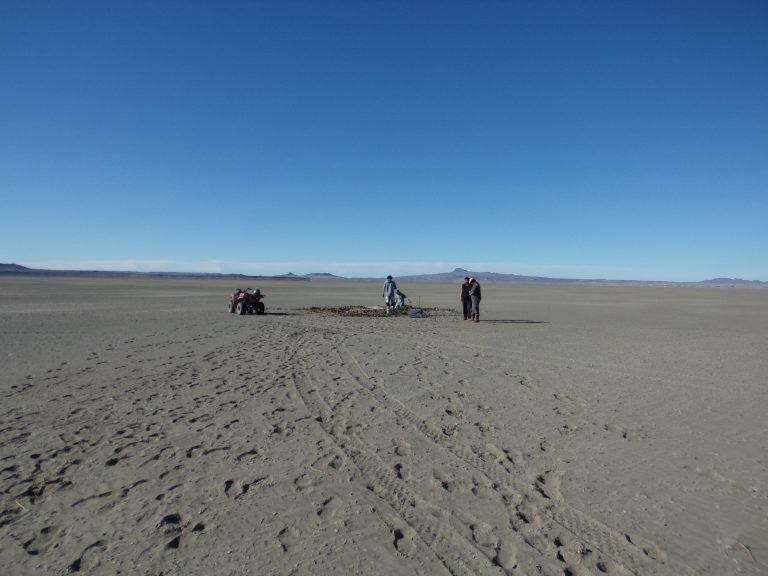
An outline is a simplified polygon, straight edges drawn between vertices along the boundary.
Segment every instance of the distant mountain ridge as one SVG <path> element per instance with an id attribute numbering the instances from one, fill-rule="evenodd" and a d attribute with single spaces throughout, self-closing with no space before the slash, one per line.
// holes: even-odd
<path id="1" fill-rule="evenodd" d="M 273 279 L 299 281 L 310 281 L 308 277 L 295 275 L 291 273 L 284 275 L 270 276 L 238 274 L 210 273 L 174 272 L 105 271 L 93 270 L 58 270 L 29 268 L 16 264 L 0 263 L 0 275 L 50 276 L 72 277 L 117 278 L 188 278 L 211 279 L 254 280 L 264 280 Z"/>
<path id="2" fill-rule="evenodd" d="M 6 272 L 25 273 L 31 271 L 32 269 L 16 264 L 12 263 L 0 263 L 0 272 Z"/>
<path id="3" fill-rule="evenodd" d="M 456 268 L 450 272 L 422 275 L 401 276 L 396 279 L 405 282 L 425 283 L 434 282 L 459 282 L 466 277 L 473 277 L 481 283 L 553 284 L 562 285 L 619 285 L 688 286 L 741 286 L 768 287 L 768 282 L 728 278 L 718 278 L 696 282 L 654 281 L 642 280 L 579 279 L 569 279 L 499 273 L 493 272 L 479 272 L 471 271 L 461 268 Z"/>
<path id="4" fill-rule="evenodd" d="M 731 285 L 755 285 L 759 286 L 768 285 L 768 282 L 763 281 L 751 280 L 746 280 L 738 278 L 716 278 L 714 279 L 706 280 L 699 282 L 699 284 L 720 285 L 720 286 Z"/>
<path id="5" fill-rule="evenodd" d="M 475 277 L 480 283 L 499 284 L 592 285 L 599 286 L 705 286 L 768 288 L 768 282 L 724 277 L 694 282 L 595 279 L 568 279 L 489 272 L 477 272 L 458 267 L 449 272 L 429 274 L 397 276 L 396 281 L 407 283 L 460 283 L 464 277 Z M 250 279 L 308 281 L 367 281 L 374 282 L 383 281 L 383 278 L 354 278 L 344 277 L 325 272 L 316 272 L 300 275 L 290 272 L 280 275 L 257 275 L 210 273 L 103 271 L 34 269 L 13 263 L 0 263 L 0 275 L 72 276 L 85 277 L 139 277 L 164 278 Z"/>
<path id="6" fill-rule="evenodd" d="M 461 268 L 456 268 L 450 272 L 432 274 L 400 276 L 396 278 L 403 282 L 424 283 L 461 282 L 466 277 L 475 278 L 479 283 L 498 284 L 540 284 L 563 285 L 668 285 L 680 284 L 674 282 L 658 281 L 613 280 L 603 279 L 570 279 L 535 276 L 529 276 L 513 274 L 492 272 L 472 271 Z"/>
<path id="7" fill-rule="evenodd" d="M 483 283 L 548 283 L 579 282 L 582 281 L 532 276 L 528 276 L 491 272 L 476 272 L 457 267 L 453 271 L 449 272 L 432 274 L 400 276 L 399 279 L 403 281 L 416 282 L 450 282 L 461 281 L 466 277 L 472 277 Z"/>
<path id="8" fill-rule="evenodd" d="M 312 279 L 325 280 L 347 280 L 347 278 L 324 272 L 314 272 L 312 273 L 308 273 L 303 275 L 303 277 Z"/>

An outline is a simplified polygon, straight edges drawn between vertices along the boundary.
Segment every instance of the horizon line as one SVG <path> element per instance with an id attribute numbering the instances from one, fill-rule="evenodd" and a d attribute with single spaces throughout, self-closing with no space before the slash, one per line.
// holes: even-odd
<path id="1" fill-rule="evenodd" d="M 340 279 L 357 280 L 372 280 L 386 277 L 390 272 L 355 273 L 351 271 L 346 273 L 329 272 L 320 267 L 307 267 L 307 262 L 257 263 L 241 263 L 218 261 L 185 262 L 168 260 L 94 260 L 90 261 L 58 261 L 25 265 L 14 262 L 0 263 L 11 266 L 18 266 L 35 271 L 86 273 L 90 272 L 147 275 L 188 275 L 192 276 L 207 275 L 263 277 L 303 277 L 317 275 L 329 275 Z M 392 275 L 399 278 L 443 275 L 459 271 L 477 275 L 517 276 L 522 278 L 563 281 L 624 282 L 690 284 L 709 282 L 718 280 L 740 282 L 767 282 L 747 275 L 714 275 L 700 279 L 675 280 L 657 276 L 652 278 L 632 277 L 629 269 L 616 269 L 579 265 L 545 266 L 552 269 L 548 275 L 546 271 L 512 272 L 500 272 L 490 269 L 482 270 L 484 266 L 492 267 L 493 263 L 474 263 L 480 266 L 451 266 L 441 262 L 408 262 L 408 267 L 426 264 L 425 268 L 433 268 L 437 265 L 444 266 L 438 272 L 412 271 Z M 385 263 L 350 263 L 334 263 L 343 266 L 375 265 L 382 270 L 398 267 L 399 262 L 384 269 Z M 595 274 L 589 275 L 588 270 L 598 270 L 629 273 L 621 276 Z M 579 269 L 587 274 L 575 276 L 569 274 L 555 275 L 558 269 L 562 271 Z M 235 268 L 268 268 L 273 270 L 236 271 Z M 289 264 L 295 264 L 294 269 L 308 269 L 315 271 L 294 273 Z M 280 263 L 283 269 L 289 268 L 289 272 L 275 272 Z M 539 269 L 543 266 L 524 265 L 519 267 Z M 496 264 L 501 268 L 509 268 L 510 265 Z"/>

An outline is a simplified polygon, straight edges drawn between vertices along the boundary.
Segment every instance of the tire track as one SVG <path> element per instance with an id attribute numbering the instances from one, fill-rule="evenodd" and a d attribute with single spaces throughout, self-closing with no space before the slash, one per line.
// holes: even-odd
<path id="1" fill-rule="evenodd" d="M 660 560 L 664 556 L 653 543 L 647 543 L 643 546 L 635 546 L 627 536 L 616 531 L 597 520 L 561 501 L 554 500 L 512 475 L 494 456 L 465 444 L 454 438 L 445 436 L 441 428 L 415 414 L 399 401 L 374 384 L 342 339 L 335 346 L 351 379 L 392 411 L 399 418 L 409 423 L 424 436 L 462 460 L 487 477 L 499 494 L 508 494 L 510 490 L 521 498 L 541 504 L 538 509 L 546 519 L 566 530 L 578 539 L 596 548 L 616 563 L 638 576 L 646 575 L 673 576 L 692 571 L 689 567 L 681 566 L 672 567 Z M 526 471 L 517 465 L 514 471 L 522 476 Z M 352 366 L 358 375 L 353 374 L 346 366 Z M 502 495 L 503 502 L 509 502 L 509 498 Z"/>
<path id="2" fill-rule="evenodd" d="M 447 451 L 487 478 L 509 510 L 511 524 L 516 530 L 520 528 L 520 519 L 525 523 L 532 518 L 536 524 L 543 519 L 548 525 L 543 528 L 538 524 L 538 537 L 529 530 L 523 538 L 528 545 L 542 553 L 554 553 L 567 573 L 574 573 L 566 560 L 573 554 L 563 554 L 560 535 L 563 531 L 584 544 L 579 547 L 589 552 L 591 547 L 600 551 L 605 557 L 595 559 L 593 568 L 601 573 L 669 576 L 694 573 L 691 568 L 680 564 L 673 565 L 655 545 L 619 532 L 557 498 L 549 497 L 548 490 L 525 478 L 529 471 L 510 460 L 512 471 L 494 454 L 471 446 L 443 433 L 442 428 L 414 413 L 376 384 L 376 379 L 367 374 L 345 343 L 364 334 L 351 334 L 340 327 L 317 326 L 308 321 L 302 325 L 326 339 L 328 348 L 338 352 L 348 379 L 387 408 L 401 421 L 406 422 L 434 444 Z M 436 348 L 421 340 L 413 343 L 413 350 L 428 354 Z M 543 531 L 549 533 L 550 543 L 540 542 Z M 312 356 L 313 360 L 327 358 L 329 352 Z M 517 503 L 522 501 L 534 507 L 526 506 L 521 511 Z M 377 331 L 376 336 L 381 337 L 382 333 Z"/>
<path id="3" fill-rule="evenodd" d="M 500 574 L 504 573 L 485 553 L 478 549 L 463 536 L 455 531 L 445 519 L 445 511 L 427 501 L 411 489 L 401 480 L 368 449 L 364 442 L 352 433 L 347 433 L 346 421 L 339 419 L 324 400 L 311 378 L 311 366 L 306 359 L 298 359 L 302 370 L 293 374 L 294 385 L 308 410 L 313 414 L 323 430 L 334 443 L 361 472 L 370 490 L 389 505 L 418 536 L 452 574 L 466 576 Z M 302 339 L 298 344 L 303 348 L 307 341 Z"/>

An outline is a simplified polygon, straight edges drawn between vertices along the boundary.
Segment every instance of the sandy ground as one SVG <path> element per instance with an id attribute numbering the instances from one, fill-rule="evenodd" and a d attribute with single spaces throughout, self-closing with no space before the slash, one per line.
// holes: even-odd
<path id="1" fill-rule="evenodd" d="M 380 303 L 378 284 L 264 283 L 268 316 L 232 316 L 224 310 L 230 281 L 35 279 L 0 277 L 0 568 L 1 574 L 342 574 L 715 575 L 768 573 L 768 386 L 768 290 L 717 289 L 484 286 L 481 324 L 470 324 L 447 312 L 428 318 L 346 318 L 303 313 L 305 307 Z M 427 306 L 456 307 L 457 286 L 402 286 L 410 298 Z"/>

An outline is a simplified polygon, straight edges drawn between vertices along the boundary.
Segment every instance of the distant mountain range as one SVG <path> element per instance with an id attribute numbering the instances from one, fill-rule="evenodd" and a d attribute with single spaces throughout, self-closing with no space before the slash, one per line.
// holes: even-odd
<path id="1" fill-rule="evenodd" d="M 0 263 L 0 272 L 9 273 L 25 273 L 31 270 L 30 269 L 20 265 L 16 264 L 12 264 Z"/>
<path id="2" fill-rule="evenodd" d="M 736 278 L 717 278 L 696 282 L 646 281 L 634 280 L 582 279 L 567 279 L 488 272 L 476 272 L 456 267 L 453 271 L 433 274 L 398 276 L 396 280 L 403 283 L 460 283 L 464 277 L 475 277 L 480 283 L 501 284 L 547 284 L 552 285 L 645 286 L 731 286 L 768 288 L 768 282 L 748 280 Z M 266 276 L 258 276 L 239 274 L 164 272 L 96 271 L 35 269 L 15 264 L 0 263 L 0 275 L 72 276 L 85 277 L 130 277 L 175 278 L 238 279 L 261 279 L 307 281 L 382 281 L 382 278 L 351 278 L 320 272 L 297 275 L 290 272 L 282 275 Z"/>
<path id="3" fill-rule="evenodd" d="M 481 272 L 471 271 L 461 268 L 456 268 L 451 272 L 423 275 L 399 276 L 398 280 L 403 282 L 426 283 L 432 282 L 447 283 L 461 282 L 464 277 L 473 277 L 481 283 L 545 284 L 572 285 L 635 285 L 674 286 L 681 285 L 694 286 L 698 285 L 719 286 L 745 286 L 768 287 L 768 282 L 743 280 L 744 279 L 719 278 L 697 282 L 650 281 L 634 280 L 584 279 L 567 279 L 509 274 L 490 272 Z"/>
<path id="4" fill-rule="evenodd" d="M 701 284 L 722 286 L 733 285 L 731 286 L 747 285 L 768 286 L 768 282 L 760 281 L 746 280 L 738 278 L 716 278 L 714 279 L 706 280 L 698 283 Z"/>
<path id="5" fill-rule="evenodd" d="M 300 281 L 307 281 L 312 278 L 308 275 L 300 276 L 290 273 L 285 275 L 269 276 L 258 276 L 238 274 L 179 272 L 151 272 L 117 271 L 71 270 L 57 270 L 28 268 L 17 264 L 10 264 L 0 263 L 0 275 L 58 276 L 77 277 L 123 277 L 146 278 L 190 278 L 213 279 L 278 279 Z"/>

